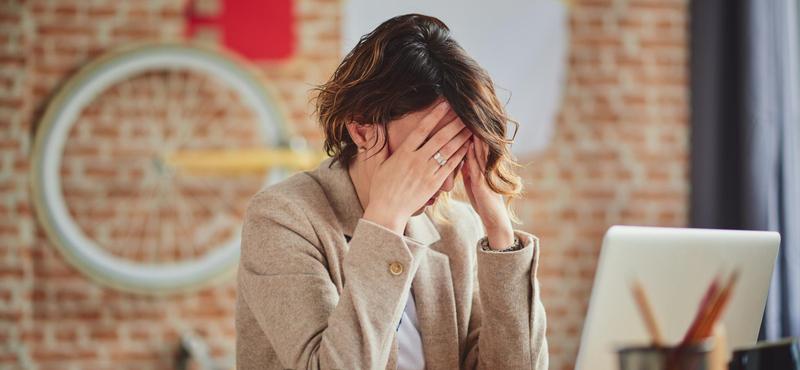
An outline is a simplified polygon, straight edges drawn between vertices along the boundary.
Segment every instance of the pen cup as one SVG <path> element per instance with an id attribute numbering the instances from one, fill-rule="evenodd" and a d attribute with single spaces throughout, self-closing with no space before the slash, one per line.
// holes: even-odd
<path id="1" fill-rule="evenodd" d="M 619 358 L 619 370 L 712 370 L 712 359 L 713 341 L 708 340 L 698 344 L 693 344 L 682 347 L 674 346 L 650 346 L 628 347 L 622 348 L 617 351 Z"/>

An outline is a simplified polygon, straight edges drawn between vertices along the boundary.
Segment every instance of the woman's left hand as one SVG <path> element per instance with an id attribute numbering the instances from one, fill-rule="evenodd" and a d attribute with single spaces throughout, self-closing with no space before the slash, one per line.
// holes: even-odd
<path id="1" fill-rule="evenodd" d="M 514 241 L 513 228 L 505 207 L 502 194 L 494 192 L 487 184 L 484 173 L 488 159 L 489 147 L 484 141 L 472 134 L 470 146 L 467 151 L 466 162 L 461 169 L 466 191 L 472 206 L 481 218 L 489 238 L 489 244 L 492 249 L 504 249 L 512 245 Z"/>

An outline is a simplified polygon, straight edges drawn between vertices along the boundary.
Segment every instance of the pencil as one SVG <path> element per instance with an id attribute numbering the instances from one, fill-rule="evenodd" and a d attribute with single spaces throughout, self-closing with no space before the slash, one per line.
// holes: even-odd
<path id="1" fill-rule="evenodd" d="M 637 280 L 632 284 L 632 288 L 635 300 L 645 322 L 646 327 L 649 333 L 654 346 L 663 346 L 664 342 L 662 333 L 659 325 L 651 306 L 644 287 Z"/>
<path id="2" fill-rule="evenodd" d="M 719 275 L 712 281 L 703 298 L 696 314 L 681 343 L 683 345 L 687 344 L 692 341 L 706 316 L 710 313 L 711 309 L 719 294 Z"/>
<path id="3" fill-rule="evenodd" d="M 701 327 L 698 331 L 695 339 L 701 339 L 711 336 L 712 330 L 725 308 L 726 308 L 733 290 L 738 279 L 739 273 L 739 269 L 735 269 L 731 274 L 719 297 L 712 308 L 711 311 Z"/>

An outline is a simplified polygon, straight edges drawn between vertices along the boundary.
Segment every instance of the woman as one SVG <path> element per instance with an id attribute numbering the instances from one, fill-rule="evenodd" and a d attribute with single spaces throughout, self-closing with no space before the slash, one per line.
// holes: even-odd
<path id="1" fill-rule="evenodd" d="M 363 38 L 344 59 L 329 81 L 317 88 L 316 112 L 323 128 L 328 158 L 313 170 L 300 172 L 280 183 L 263 188 L 247 205 L 242 233 L 241 261 L 237 279 L 237 368 L 242 369 L 547 369 L 548 363 L 545 314 L 536 277 L 539 249 L 537 237 L 512 227 L 508 201 L 522 191 L 520 178 L 510 169 L 516 165 L 506 146 L 506 116 L 487 73 L 450 37 L 448 28 L 438 19 L 415 13 L 389 19 Z M 462 181 L 470 203 L 448 199 L 457 181 Z"/>

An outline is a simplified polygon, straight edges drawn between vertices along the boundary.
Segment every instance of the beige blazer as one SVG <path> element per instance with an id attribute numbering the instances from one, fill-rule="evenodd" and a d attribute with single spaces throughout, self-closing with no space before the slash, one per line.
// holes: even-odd
<path id="1" fill-rule="evenodd" d="M 236 360 L 238 369 L 396 369 L 398 352 L 397 329 L 413 283 L 427 370 L 460 369 L 546 369 L 548 365 L 545 310 L 540 300 L 537 273 L 539 250 L 538 238 L 522 230 L 514 230 L 525 246 L 514 252 L 482 251 L 478 240 L 486 235 L 480 218 L 467 202 L 452 202 L 457 215 L 452 225 L 437 225 L 424 213 L 409 220 L 404 235 L 361 218 L 364 212 L 348 172 L 330 157 L 315 169 L 298 173 L 279 183 L 263 188 L 248 202 L 243 223 L 240 266 L 237 277 L 236 324 Z"/>

